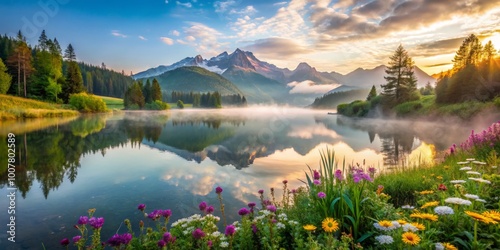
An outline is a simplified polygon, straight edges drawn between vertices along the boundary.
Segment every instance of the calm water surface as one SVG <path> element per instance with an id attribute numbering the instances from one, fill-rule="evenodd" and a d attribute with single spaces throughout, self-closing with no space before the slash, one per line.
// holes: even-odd
<path id="1" fill-rule="evenodd" d="M 353 119 L 327 114 L 323 111 L 270 107 L 212 110 L 174 110 L 163 113 L 149 113 L 133 112 L 116 115 L 99 115 L 62 119 L 45 119 L 23 122 L 0 122 L 0 152 L 6 152 L 6 134 L 11 132 L 16 134 L 16 185 L 18 189 L 16 203 L 16 245 L 7 241 L 6 226 L 0 230 L 0 249 L 42 249 L 42 244 L 48 249 L 59 249 L 59 240 L 65 237 L 71 238 L 79 232 L 73 226 L 81 215 L 86 215 L 88 208 L 96 208 L 96 216 L 106 218 L 101 239 L 106 240 L 117 231 L 121 233 L 125 232 L 125 226 L 119 227 L 122 220 L 129 217 L 136 229 L 139 220 L 144 219 L 135 207 L 140 203 L 146 203 L 148 209 L 171 209 L 173 213 L 172 221 L 196 213 L 199 202 L 206 201 L 218 208 L 214 188 L 221 185 L 229 222 L 238 219 L 237 210 L 252 201 L 258 202 L 257 190 L 263 189 L 267 191 L 274 186 L 277 190 L 277 196 L 281 197 L 282 180 L 287 179 L 291 188 L 298 187 L 308 165 L 314 168 L 318 166 L 320 151 L 327 148 L 334 149 L 338 160 L 351 164 L 359 163 L 377 167 L 382 171 L 396 164 L 409 164 L 434 160 L 437 152 L 466 139 L 472 129 L 482 129 L 494 122 L 486 119 L 480 123 L 466 126 L 454 123 L 442 123 Z M 6 157 L 0 156 L 1 211 L 1 225 L 7 224 L 7 168 Z"/>

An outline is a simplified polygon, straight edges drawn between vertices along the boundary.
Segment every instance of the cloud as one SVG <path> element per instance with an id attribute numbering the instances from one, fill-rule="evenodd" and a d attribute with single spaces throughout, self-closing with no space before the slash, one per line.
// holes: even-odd
<path id="1" fill-rule="evenodd" d="M 183 45 L 188 45 L 189 43 L 181 39 L 177 39 L 176 42 Z"/>
<path id="2" fill-rule="evenodd" d="M 187 39 L 185 40 L 192 42 L 196 40 L 197 39 L 193 36 L 188 36 L 184 38 Z"/>
<path id="3" fill-rule="evenodd" d="M 162 42 L 168 45 L 173 45 L 174 43 L 173 39 L 166 37 L 161 37 L 160 40 L 161 38 Z"/>
<path id="4" fill-rule="evenodd" d="M 165 3 L 168 4 L 170 2 L 167 0 L 165 0 Z"/>
<path id="5" fill-rule="evenodd" d="M 236 9 L 232 9 L 229 13 L 230 14 L 249 15 L 252 15 L 258 12 L 252 5 L 250 5 L 246 7 L 245 8 L 238 11 Z"/>
<path id="6" fill-rule="evenodd" d="M 453 38 L 423 43 L 415 47 L 416 53 L 420 56 L 431 56 L 444 54 L 448 53 L 452 53 L 458 50 L 458 49 L 462 43 L 465 38 L 466 37 L 459 37 L 457 38 Z"/>
<path id="7" fill-rule="evenodd" d="M 139 39 L 145 41 L 149 40 L 143 36 L 139 35 L 141 36 L 138 36 Z"/>
<path id="8" fill-rule="evenodd" d="M 183 3 L 179 1 L 176 1 L 176 4 L 182 6 L 183 6 L 187 8 L 191 8 L 192 6 L 193 5 L 189 2 Z"/>
<path id="9" fill-rule="evenodd" d="M 273 6 L 282 6 L 287 4 L 289 2 L 284 1 L 282 2 L 278 2 L 273 4 Z"/>
<path id="10" fill-rule="evenodd" d="M 221 52 L 218 50 L 225 46 L 229 43 L 222 42 L 218 39 L 225 36 L 222 33 L 213 28 L 201 23 L 195 22 L 188 22 L 189 26 L 183 28 L 186 35 L 186 40 L 196 42 L 189 45 L 194 46 L 198 52 L 207 54 L 207 56 L 214 56 Z"/>
<path id="11" fill-rule="evenodd" d="M 180 32 L 176 30 L 174 30 L 170 33 L 175 36 L 179 36 L 180 34 Z"/>
<path id="12" fill-rule="evenodd" d="M 288 92 L 291 94 L 323 94 L 339 86 L 338 84 L 316 84 L 312 81 L 308 80 L 307 80 L 300 82 L 294 81 L 287 84 L 287 86 L 293 88 Z"/>
<path id="13" fill-rule="evenodd" d="M 340 136 L 333 130 L 328 129 L 323 123 L 318 123 L 320 124 L 306 125 L 292 125 L 292 129 L 291 130 L 287 135 L 290 137 L 294 137 L 304 139 L 311 139 L 316 136 L 324 138 L 327 137 L 334 139 L 340 138 Z"/>
<path id="14" fill-rule="evenodd" d="M 219 13 L 223 13 L 229 11 L 230 7 L 236 4 L 237 3 L 233 0 L 228 0 L 226 1 L 216 1 L 214 4 L 215 12 Z"/>
<path id="15" fill-rule="evenodd" d="M 256 40 L 252 42 L 252 44 L 242 47 L 246 50 L 252 51 L 254 53 L 276 58 L 288 58 L 293 55 L 306 54 L 313 51 L 299 44 L 292 40 L 281 38 L 275 37 L 273 38 L 269 38 Z"/>
<path id="16" fill-rule="evenodd" d="M 111 34 L 116 37 L 126 38 L 128 36 L 121 33 L 117 30 L 113 30 L 112 29 Z"/>
<path id="17" fill-rule="evenodd" d="M 424 67 L 440 67 L 444 66 L 453 65 L 452 63 L 438 63 L 436 64 L 424 65 Z"/>

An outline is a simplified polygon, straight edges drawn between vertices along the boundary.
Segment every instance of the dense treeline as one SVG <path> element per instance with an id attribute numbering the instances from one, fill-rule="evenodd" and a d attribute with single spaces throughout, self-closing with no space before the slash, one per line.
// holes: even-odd
<path id="1" fill-rule="evenodd" d="M 436 89 L 436 103 L 455 103 L 473 100 L 486 101 L 491 100 L 500 94 L 500 61 L 497 57 L 498 53 L 490 41 L 483 46 L 475 35 L 473 33 L 465 39 L 456 54 L 453 60 L 453 66 L 452 70 L 442 74 L 440 79 L 437 84 Z"/>
<path id="2" fill-rule="evenodd" d="M 0 36 L 0 93 L 8 94 L 47 101 L 68 103 L 71 94 L 86 92 L 94 94 L 118 97 L 123 97 L 128 86 L 132 84 L 132 78 L 105 68 L 104 63 L 102 68 L 76 62 L 76 52 L 70 43 L 64 52 L 56 38 L 50 39 L 43 30 L 36 45 L 32 46 L 27 43 L 26 39 L 20 31 L 15 38 L 6 35 Z"/>
<path id="3" fill-rule="evenodd" d="M 164 100 L 170 103 L 176 103 L 180 100 L 184 104 L 193 104 L 193 107 L 208 107 L 219 108 L 223 105 L 234 106 L 246 106 L 247 102 L 246 97 L 238 94 L 232 95 L 226 95 L 222 96 L 219 92 L 213 92 L 201 93 L 172 91 L 170 95 L 166 94 Z"/>
<path id="4" fill-rule="evenodd" d="M 158 110 L 163 110 L 168 109 L 168 105 L 162 101 L 162 91 L 160 86 L 157 80 L 153 79 L 152 85 L 148 78 L 146 84 L 143 84 L 142 81 L 136 81 L 126 90 L 124 98 L 124 105 L 126 109 L 130 109 L 135 110 L 139 109 Z"/>
<path id="5" fill-rule="evenodd" d="M 369 89 L 354 89 L 356 90 L 343 91 L 325 94 L 321 97 L 316 98 L 311 107 L 318 109 L 327 109 L 336 108 L 338 104 L 349 102 L 353 100 L 361 99 L 365 97 L 369 93 Z"/>

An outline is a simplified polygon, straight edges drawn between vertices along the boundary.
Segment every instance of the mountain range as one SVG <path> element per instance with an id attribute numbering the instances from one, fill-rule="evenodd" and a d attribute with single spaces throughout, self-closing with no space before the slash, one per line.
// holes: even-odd
<path id="1" fill-rule="evenodd" d="M 301 106 L 310 104 L 314 98 L 330 92 L 344 91 L 348 89 L 359 89 L 370 88 L 373 84 L 377 87 L 385 83 L 384 75 L 386 66 L 381 65 L 372 69 L 365 69 L 359 68 L 345 75 L 335 72 L 320 72 L 305 62 L 300 62 L 295 69 L 281 68 L 267 62 L 259 60 L 252 52 L 236 49 L 232 54 L 224 52 L 207 60 L 200 55 L 193 57 L 187 57 L 171 65 L 163 65 L 135 74 L 133 79 L 157 78 L 164 90 L 171 91 L 183 91 L 187 92 L 194 91 L 200 92 L 213 91 L 218 91 L 224 94 L 245 94 L 249 103 L 284 103 Z M 416 66 L 414 71 L 418 81 L 418 87 L 423 86 L 428 82 L 434 83 L 435 79 L 424 72 Z"/>

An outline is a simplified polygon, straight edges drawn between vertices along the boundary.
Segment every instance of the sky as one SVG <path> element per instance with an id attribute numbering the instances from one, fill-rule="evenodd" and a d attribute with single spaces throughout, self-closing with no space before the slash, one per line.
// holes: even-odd
<path id="1" fill-rule="evenodd" d="M 370 69 L 382 64 L 387 64 L 391 55 L 399 44 L 403 45 L 420 68 L 432 75 L 451 68 L 453 56 L 465 37 L 474 33 L 484 42 L 491 40 L 496 49 L 500 49 L 500 5 L 497 0 L 290 0 L 207 0 L 106 0 L 1 0 L 0 5 L 0 33 L 14 36 L 20 29 L 32 45 L 36 45 L 40 34 L 44 29 L 49 38 L 57 38 L 64 50 L 70 42 L 75 49 L 78 60 L 97 65 L 105 63 L 108 68 L 134 74 L 152 67 L 172 64 L 184 58 L 199 55 L 208 59 L 225 51 L 231 53 L 237 48 L 252 52 L 261 60 L 272 63 L 281 68 L 295 69 L 300 62 L 306 62 L 320 71 L 348 73 L 360 67 Z"/>

